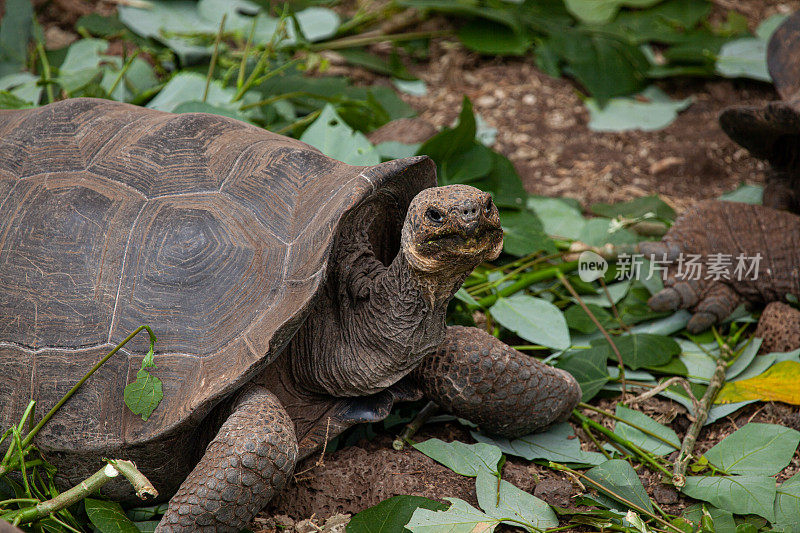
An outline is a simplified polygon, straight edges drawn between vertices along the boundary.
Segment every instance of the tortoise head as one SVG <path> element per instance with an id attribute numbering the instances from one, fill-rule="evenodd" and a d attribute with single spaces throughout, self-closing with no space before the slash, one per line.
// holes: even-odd
<path id="1" fill-rule="evenodd" d="M 426 273 L 459 274 L 467 273 L 485 260 L 495 259 L 502 250 L 503 234 L 498 211 L 490 194 L 467 185 L 451 185 L 426 189 L 417 194 L 410 204 L 402 231 L 402 249 L 412 268 Z"/>

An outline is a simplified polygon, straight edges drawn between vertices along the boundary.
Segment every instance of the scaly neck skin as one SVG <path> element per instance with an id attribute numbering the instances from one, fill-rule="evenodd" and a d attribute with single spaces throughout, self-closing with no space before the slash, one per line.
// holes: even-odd
<path id="1" fill-rule="evenodd" d="M 359 261 L 342 261 L 332 274 L 328 288 L 292 345 L 291 363 L 293 377 L 302 388 L 310 392 L 339 396 L 360 396 L 375 393 L 395 383 L 416 367 L 423 357 L 435 349 L 444 339 L 447 304 L 466 276 L 463 271 L 449 275 L 426 274 L 414 269 L 402 249 L 389 266 L 385 267 L 372 257 L 362 255 Z"/>

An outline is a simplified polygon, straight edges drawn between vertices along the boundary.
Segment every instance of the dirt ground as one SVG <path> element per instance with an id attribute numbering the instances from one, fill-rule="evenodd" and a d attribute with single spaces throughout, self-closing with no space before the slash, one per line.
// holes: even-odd
<path id="1" fill-rule="evenodd" d="M 513 161 L 528 192 L 550 196 L 576 197 L 586 207 L 596 202 L 614 202 L 657 193 L 680 212 L 701 199 L 712 198 L 743 183 L 763 183 L 764 165 L 733 144 L 717 126 L 717 114 L 727 106 L 741 104 L 759 105 L 777 97 L 771 85 L 747 80 L 674 80 L 658 84 L 673 98 L 693 97 L 693 104 L 666 129 L 654 132 L 598 133 L 588 130 L 588 113 L 582 105 L 579 88 L 570 80 L 552 78 L 537 70 L 532 59 L 484 59 L 451 42 L 434 42 L 429 63 L 409 66 L 427 84 L 427 96 L 402 96 L 425 120 L 437 127 L 448 126 L 456 119 L 464 93 L 471 99 L 477 112 L 498 132 L 495 148 Z M 473 480 L 456 474 L 415 450 L 394 451 L 390 446 L 394 433 L 383 431 L 374 440 L 365 440 L 325 456 L 322 466 L 313 466 L 320 457 L 312 457 L 297 470 L 312 469 L 296 479 L 252 524 L 253 531 L 342 532 L 348 516 L 396 494 L 414 494 L 436 499 L 454 495 L 476 506 Z M 558 507 L 574 507 L 573 498 L 581 490 L 569 477 L 517 458 L 510 458 L 502 471 L 505 479 Z M 107 14 L 114 11 L 116 2 L 73 0 L 36 0 L 37 10 L 50 48 L 62 47 L 78 37 L 70 29 L 79 16 L 93 11 Z M 751 406 L 702 430 L 696 451 L 702 452 L 749 421 L 779 423 L 800 430 L 800 409 L 772 403 Z M 772 13 L 787 13 L 800 8 L 800 0 L 714 0 L 715 18 L 732 8 L 747 16 L 751 29 Z M 690 423 L 682 406 L 663 400 L 650 400 L 639 408 L 665 423 L 669 423 L 681 437 Z M 649 493 L 667 512 L 678 512 L 690 502 L 663 484 L 648 469 L 639 472 Z M 416 438 L 422 440 L 432 437 L 473 442 L 468 432 L 456 423 L 426 425 Z M 362 83 L 388 83 L 370 73 L 347 67 L 343 71 Z M 799 453 L 783 475 L 787 477 L 800 469 Z M 613 402 L 604 399 L 599 405 L 613 410 Z M 343 68 L 334 66 L 331 72 L 341 72 Z"/>

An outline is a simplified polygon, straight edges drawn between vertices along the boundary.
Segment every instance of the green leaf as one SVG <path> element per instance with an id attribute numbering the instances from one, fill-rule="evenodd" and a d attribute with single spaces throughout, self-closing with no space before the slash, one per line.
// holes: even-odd
<path id="1" fill-rule="evenodd" d="M 529 460 L 540 459 L 562 463 L 583 464 L 590 464 L 594 465 L 602 463 L 607 459 L 600 453 L 583 451 L 580 446 L 580 441 L 575 434 L 573 428 L 567 423 L 560 423 L 553 426 L 545 432 L 532 434 L 514 440 L 502 439 L 494 439 L 476 432 L 470 434 L 479 442 L 496 445 L 504 453 L 521 457 Z"/>
<path id="2" fill-rule="evenodd" d="M 581 231 L 586 222 L 581 213 L 580 209 L 561 198 L 554 198 L 531 196 L 527 200 L 526 206 L 535 212 L 541 221 L 546 234 L 567 239 L 578 239 Z"/>
<path id="3" fill-rule="evenodd" d="M 502 209 L 500 215 L 504 233 L 504 252 L 521 257 L 540 251 L 544 251 L 555 254 L 556 248 L 552 240 L 544 233 L 541 222 L 533 211 L 526 209 L 518 210 Z"/>
<path id="4" fill-rule="evenodd" d="M 665 128 L 675 120 L 679 112 L 684 110 L 692 104 L 692 97 L 681 100 L 672 100 L 656 86 L 650 86 L 638 95 L 631 97 L 620 97 L 609 100 L 603 108 L 592 98 L 586 99 L 585 104 L 590 113 L 589 130 L 605 132 L 617 132 L 637 130 L 646 131 L 655 131 Z"/>
<path id="5" fill-rule="evenodd" d="M 473 145 L 476 133 L 476 124 L 470 100 L 465 96 L 462 103 L 462 108 L 456 125 L 452 128 L 445 128 L 422 145 L 418 155 L 428 155 L 439 164 L 450 159 L 453 155 L 470 149 Z"/>
<path id="6" fill-rule="evenodd" d="M 310 42 L 316 42 L 324 40 L 334 36 L 341 24 L 341 20 L 338 14 L 334 11 L 328 8 L 311 6 L 295 14 L 302 35 Z"/>
<path id="7" fill-rule="evenodd" d="M 651 502 L 636 472 L 630 464 L 623 460 L 610 460 L 587 471 L 585 475 L 607 489 L 613 492 L 618 496 L 652 513 L 654 510 Z M 604 490 L 598 489 L 603 494 L 621 503 L 629 508 L 626 504 L 610 493 Z"/>
<path id="8" fill-rule="evenodd" d="M 139 529 L 127 517 L 119 503 L 115 502 L 90 498 L 86 498 L 84 501 L 86 512 L 92 524 L 102 533 L 139 533 Z"/>
<path id="9" fill-rule="evenodd" d="M 468 444 L 458 441 L 446 442 L 434 438 L 426 441 L 414 444 L 415 448 L 429 457 L 446 466 L 458 474 L 474 478 L 482 470 L 486 470 L 496 475 L 500 475 L 497 466 L 502 454 L 499 448 L 493 445 L 484 443 Z"/>
<path id="10" fill-rule="evenodd" d="M 79 18 L 75 24 L 75 29 L 85 31 L 95 36 L 106 38 L 114 36 L 124 31 L 126 27 L 119 19 L 116 14 L 109 16 L 104 16 L 97 13 L 90 13 Z"/>
<path id="11" fill-rule="evenodd" d="M 491 151 L 493 159 L 490 172 L 482 178 L 471 181 L 471 185 L 488 192 L 492 193 L 495 204 L 502 208 L 524 208 L 527 195 L 519 176 L 510 160 L 501 154 Z M 537 223 L 535 228 L 541 231 L 541 223 Z"/>
<path id="12" fill-rule="evenodd" d="M 604 106 L 610 97 L 633 94 L 644 89 L 650 64 L 639 47 L 608 34 L 573 30 L 566 29 L 550 35 L 547 41 L 548 45 L 568 66 L 568 70 L 589 92 L 595 99 L 600 107 Z"/>
<path id="13" fill-rule="evenodd" d="M 732 513 L 715 507 L 702 504 L 695 504 L 688 507 L 682 512 L 681 516 L 688 520 L 698 527 L 700 526 L 704 508 L 713 521 L 714 533 L 736 533 L 736 525 Z M 697 531 L 694 528 L 692 532 Z"/>
<path id="14" fill-rule="evenodd" d="M 567 325 L 563 315 L 557 307 L 548 301 L 523 294 L 517 294 L 507 298 L 500 297 L 489 311 L 494 319 L 502 326 L 514 332 L 527 341 L 559 350 L 567 349 L 570 345 L 570 337 Z"/>
<path id="15" fill-rule="evenodd" d="M 681 491 L 690 497 L 706 501 L 718 507 L 736 514 L 756 514 L 772 521 L 774 517 L 774 503 L 776 495 L 776 484 L 774 479 L 767 476 L 688 476 L 686 480 L 686 484 Z"/>
<path id="16" fill-rule="evenodd" d="M 411 80 L 398 79 L 396 78 L 392 80 L 393 84 L 400 92 L 414 96 L 423 96 L 427 95 L 427 86 L 424 80 L 419 79 Z"/>
<path id="17" fill-rule="evenodd" d="M 418 496 L 400 495 L 385 500 L 374 506 L 359 512 L 352 517 L 346 528 L 347 533 L 395 533 L 405 531 L 404 527 L 409 521 L 415 511 L 419 508 L 435 511 L 444 510 L 447 506 L 439 502 Z"/>
<path id="18" fill-rule="evenodd" d="M 162 381 L 149 373 L 148 368 L 156 368 L 154 360 L 154 345 L 156 341 L 155 335 L 148 329 L 150 336 L 150 346 L 149 350 L 142 360 L 141 368 L 137 373 L 137 378 L 134 382 L 127 385 L 124 389 L 124 402 L 132 412 L 142 417 L 145 422 L 158 406 L 163 398 Z"/>
<path id="19" fill-rule="evenodd" d="M 629 292 L 631 285 L 631 279 L 607 285 L 608 295 L 602 288 L 597 290 L 597 295 L 582 295 L 581 298 L 587 306 L 590 304 L 610 308 L 613 304 L 617 304 Z M 577 303 L 575 297 L 570 299 Z"/>
<path id="20" fill-rule="evenodd" d="M 474 140 L 467 150 L 458 152 L 439 162 L 441 169 L 441 173 L 439 177 L 440 184 L 466 183 L 471 184 L 477 179 L 485 176 L 491 171 L 493 163 L 493 155 L 490 149 Z"/>
<path id="21" fill-rule="evenodd" d="M 800 442 L 800 432 L 793 429 L 773 424 L 749 423 L 737 430 L 706 452 L 704 456 L 710 463 L 729 474 L 762 475 L 775 475 L 789 464 Z"/>
<path id="22" fill-rule="evenodd" d="M 570 328 L 584 334 L 590 334 L 598 330 L 596 325 L 580 305 L 574 304 L 568 308 L 564 313 L 565 320 Z M 604 308 L 594 304 L 587 304 L 587 307 L 604 328 L 608 330 L 619 326 L 619 324 L 609 311 Z"/>
<path id="23" fill-rule="evenodd" d="M 610 22 L 615 16 L 622 6 L 641 8 L 651 7 L 663 0 L 565 0 L 565 4 L 568 11 L 581 21 L 590 24 L 604 24 Z"/>
<path id="24" fill-rule="evenodd" d="M 797 473 L 780 485 L 777 489 L 777 495 L 774 508 L 775 514 L 773 525 L 778 528 L 782 528 L 789 533 L 800 533 L 800 473 Z"/>
<path id="25" fill-rule="evenodd" d="M 614 430 L 616 434 L 628 440 L 639 447 L 656 455 L 666 455 L 681 448 L 681 442 L 677 435 L 672 429 L 661 424 L 644 414 L 617 403 L 615 415 L 671 442 L 672 446 L 641 431 L 625 423 L 617 421 Z"/>
<path id="26" fill-rule="evenodd" d="M 760 205 L 762 204 L 763 186 L 757 186 L 745 184 L 740 184 L 735 190 L 723 194 L 718 197 L 719 200 L 746 203 Z"/>
<path id="27" fill-rule="evenodd" d="M 28 0 L 7 0 L 5 4 L 4 15 L 0 24 L 0 77 L 21 70 L 25 64 L 27 59 L 28 47 L 33 35 L 34 18 L 32 2 Z"/>
<path id="28" fill-rule="evenodd" d="M 494 55 L 522 55 L 532 46 L 532 40 L 526 35 L 515 32 L 506 25 L 484 19 L 475 19 L 468 22 L 459 29 L 457 33 L 459 39 L 466 47 L 481 54 Z"/>
<path id="29" fill-rule="evenodd" d="M 0 89 L 0 109 L 22 109 L 34 107 L 33 103 L 24 100 L 9 92 Z"/>
<path id="30" fill-rule="evenodd" d="M 578 382 L 582 391 L 582 401 L 587 402 L 597 394 L 610 379 L 606 364 L 607 356 L 605 348 L 591 348 L 583 350 L 574 350 L 560 357 L 556 367 L 568 371 Z"/>
<path id="31" fill-rule="evenodd" d="M 744 77 L 769 82 L 771 78 L 767 68 L 767 59 L 766 55 L 767 41 L 757 38 L 744 38 L 724 44 L 721 49 L 716 64 L 716 70 L 718 74 L 731 78 Z"/>
<path id="32" fill-rule="evenodd" d="M 433 511 L 425 509 L 417 509 L 405 527 L 415 533 L 492 533 L 500 521 L 485 514 L 471 506 L 467 503 L 457 498 L 445 498 L 453 504 L 445 511 Z"/>
<path id="33" fill-rule="evenodd" d="M 558 526 L 559 520 L 548 504 L 504 480 L 498 481 L 497 477 L 484 470 L 478 473 L 476 481 L 476 492 L 479 505 L 485 513 L 494 518 L 502 520 L 506 524 L 521 527 L 530 532 L 539 531 Z M 521 523 L 528 524 L 523 527 Z"/>
<path id="34" fill-rule="evenodd" d="M 158 110 L 172 112 L 180 105 L 184 103 L 202 101 L 206 85 L 206 76 L 191 72 L 180 72 L 169 81 L 153 100 L 148 103 L 146 107 Z M 231 110 L 236 110 L 241 106 L 241 102 L 231 102 L 235 94 L 235 90 L 224 87 L 218 80 L 212 80 L 205 103 L 218 107 Z"/>
<path id="35" fill-rule="evenodd" d="M 680 346 L 671 338 L 663 335 L 643 334 L 633 334 L 613 338 L 614 342 L 621 355 L 624 364 L 634 370 L 644 367 L 663 365 L 670 361 L 673 357 L 681 352 Z M 609 360 L 616 361 L 616 356 L 605 338 L 592 341 L 592 347 L 605 347 Z"/>
<path id="36" fill-rule="evenodd" d="M 299 139 L 317 148 L 329 157 L 336 159 L 351 165 L 375 165 L 380 163 L 380 157 L 378 153 L 363 134 L 354 130 L 348 126 L 336 112 L 331 104 L 327 104 L 320 115 L 306 130 Z"/>

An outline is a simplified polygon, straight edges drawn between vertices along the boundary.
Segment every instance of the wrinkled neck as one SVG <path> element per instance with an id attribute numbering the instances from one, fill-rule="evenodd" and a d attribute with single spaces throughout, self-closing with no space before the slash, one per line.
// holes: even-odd
<path id="1" fill-rule="evenodd" d="M 344 261 L 332 273 L 327 289 L 293 344 L 292 371 L 296 380 L 308 391 L 336 396 L 357 396 L 375 393 L 394 384 L 416 367 L 423 357 L 435 349 L 444 340 L 447 303 L 464 280 L 465 275 L 443 277 L 420 273 L 410 265 L 401 250 L 387 268 L 375 259 L 363 255 L 356 265 Z"/>

